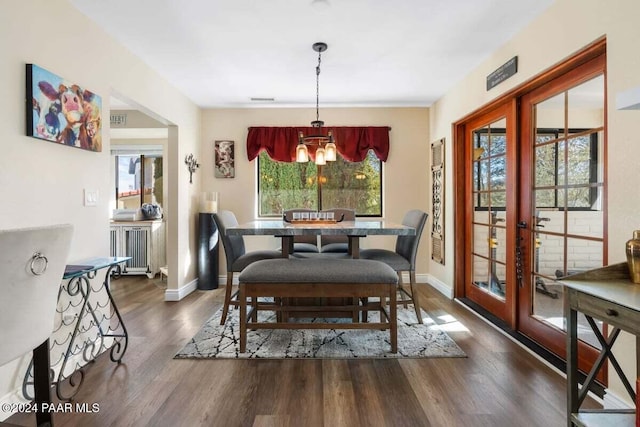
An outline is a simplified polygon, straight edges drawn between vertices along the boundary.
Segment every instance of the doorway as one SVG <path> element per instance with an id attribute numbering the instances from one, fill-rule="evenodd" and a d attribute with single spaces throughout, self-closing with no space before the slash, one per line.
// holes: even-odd
<path id="1" fill-rule="evenodd" d="M 169 226 L 166 214 L 169 204 L 168 177 L 169 127 L 167 121 L 134 102 L 118 94 L 113 94 L 110 101 L 110 143 L 111 164 L 110 171 L 112 186 L 110 197 L 110 204 L 112 219 L 110 226 L 110 246 L 111 256 L 129 256 L 133 258 L 127 262 L 125 270 L 126 274 L 145 274 L 150 278 L 158 274 L 167 264 L 169 251 L 167 251 L 167 234 Z"/>

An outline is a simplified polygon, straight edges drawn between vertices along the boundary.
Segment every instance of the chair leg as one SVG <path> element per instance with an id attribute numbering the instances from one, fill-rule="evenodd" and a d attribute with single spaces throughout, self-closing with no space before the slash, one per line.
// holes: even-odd
<path id="1" fill-rule="evenodd" d="M 240 315 L 239 313 L 240 321 L 240 353 L 245 353 L 246 349 L 247 331 L 247 321 L 248 323 L 247 314 L 247 309 L 245 287 L 245 283 L 239 283 L 239 305 Z"/>
<path id="2" fill-rule="evenodd" d="M 38 427 L 49 427 L 53 426 L 52 411 L 43 410 L 43 404 L 51 404 L 50 356 L 49 349 L 49 340 L 47 339 L 40 345 L 33 350 L 34 391 L 36 408 L 36 422 Z"/>
<path id="3" fill-rule="evenodd" d="M 401 270 L 397 272 L 398 278 L 398 287 L 401 292 L 401 297 L 402 297 L 403 283 L 403 279 Z M 408 307 L 407 300 L 404 298 L 402 298 L 403 301 L 403 306 L 406 310 Z"/>
<path id="4" fill-rule="evenodd" d="M 227 316 L 229 308 L 231 297 L 233 278 L 233 272 L 227 272 L 227 280 L 222 314 L 220 324 L 223 325 L 226 321 Z"/>
<path id="5" fill-rule="evenodd" d="M 419 324 L 423 323 L 419 301 L 419 296 L 416 287 L 415 271 L 410 271 L 410 276 L 411 296 L 413 301 L 414 307 Z"/>

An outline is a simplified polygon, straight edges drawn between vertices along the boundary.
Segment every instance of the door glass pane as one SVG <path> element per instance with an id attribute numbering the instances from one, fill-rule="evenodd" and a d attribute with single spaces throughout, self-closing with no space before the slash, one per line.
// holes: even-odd
<path id="1" fill-rule="evenodd" d="M 504 264 L 492 260 L 491 265 L 491 270 L 490 274 L 489 287 L 488 291 L 495 297 L 499 299 L 504 299 L 506 294 L 506 269 Z"/>
<path id="2" fill-rule="evenodd" d="M 473 250 L 474 254 L 480 255 L 486 258 L 490 257 L 489 256 L 489 245 L 490 231 L 489 227 L 475 224 L 473 228 L 474 232 L 474 245 Z"/>
<path id="3" fill-rule="evenodd" d="M 477 256 L 473 256 L 473 270 L 472 277 L 473 275 L 472 283 L 477 287 L 484 290 L 488 289 L 489 283 L 489 261 L 485 258 Z"/>
<path id="4" fill-rule="evenodd" d="M 492 158 L 490 161 L 490 189 L 493 191 L 500 190 L 504 190 L 506 186 L 506 172 L 505 155 L 500 155 L 502 156 Z"/>
<path id="5" fill-rule="evenodd" d="M 495 237 L 493 239 L 495 251 L 493 258 L 505 265 L 507 259 L 506 254 L 506 229 L 502 227 L 493 227 L 493 232 Z"/>
<path id="6" fill-rule="evenodd" d="M 545 134 L 558 129 L 564 129 L 564 111 L 565 97 L 564 93 L 560 93 L 535 105 L 535 113 L 536 127 L 538 133 Z"/>
<path id="7" fill-rule="evenodd" d="M 475 191 L 483 191 L 488 189 L 489 179 L 489 160 L 482 160 L 474 162 L 474 177 L 474 183 L 473 187 Z"/>
<path id="8" fill-rule="evenodd" d="M 604 76 L 601 75 L 568 90 L 567 94 L 568 112 L 568 121 L 567 126 L 571 135 L 580 131 L 580 129 L 592 129 L 604 126 Z"/>
<path id="9" fill-rule="evenodd" d="M 557 143 L 551 143 L 544 145 L 538 145 L 535 149 L 535 161 L 534 165 L 535 169 L 536 187 L 553 186 L 557 184 L 557 178 L 556 174 L 558 158 L 557 157 Z"/>
<path id="10" fill-rule="evenodd" d="M 597 134 L 585 135 L 571 138 L 567 142 L 568 151 L 567 156 L 567 168 L 570 172 L 568 179 L 568 184 L 588 184 L 592 179 L 592 175 L 596 174 L 597 154 Z M 592 159 L 592 153 L 596 158 Z M 594 181 L 597 176 L 593 176 Z M 591 149 L 593 145 L 594 150 Z"/>
<path id="11" fill-rule="evenodd" d="M 506 192 L 504 191 L 495 191 L 491 192 L 491 204 L 492 208 L 502 208 L 506 207 Z"/>
<path id="12" fill-rule="evenodd" d="M 534 201 L 536 206 L 540 208 L 554 208 L 558 206 L 557 201 L 557 191 L 553 189 L 548 190 L 534 190 Z"/>
<path id="13" fill-rule="evenodd" d="M 491 149 L 489 152 L 491 156 L 498 156 L 502 155 L 506 153 L 507 143 L 507 139 L 505 135 L 505 128 L 499 128 L 494 124 L 491 129 L 490 137 Z"/>
<path id="14" fill-rule="evenodd" d="M 566 240 L 569 247 L 573 250 L 567 254 L 567 273 L 580 272 L 601 267 L 603 264 L 603 243 L 599 241 L 588 240 L 584 239 L 571 238 Z"/>

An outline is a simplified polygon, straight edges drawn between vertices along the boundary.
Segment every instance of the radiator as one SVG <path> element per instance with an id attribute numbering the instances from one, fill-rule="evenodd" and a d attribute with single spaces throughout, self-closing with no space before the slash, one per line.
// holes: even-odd
<path id="1" fill-rule="evenodd" d="M 151 279 L 159 272 L 159 267 L 166 264 L 164 246 L 164 224 L 161 222 L 146 222 L 139 225 L 134 222 L 113 222 L 110 229 L 110 255 L 117 257 L 130 257 L 131 259 L 124 264 L 121 273 L 131 275 L 139 275 L 144 274 Z"/>
<path id="2" fill-rule="evenodd" d="M 149 235 L 149 230 L 141 228 L 124 229 L 125 256 L 132 257 L 126 264 L 127 269 L 142 269 L 147 272 L 149 264 L 147 253 L 148 253 Z"/>
<path id="3" fill-rule="evenodd" d="M 112 228 L 110 231 L 110 257 L 114 257 L 118 256 L 118 230 Z"/>

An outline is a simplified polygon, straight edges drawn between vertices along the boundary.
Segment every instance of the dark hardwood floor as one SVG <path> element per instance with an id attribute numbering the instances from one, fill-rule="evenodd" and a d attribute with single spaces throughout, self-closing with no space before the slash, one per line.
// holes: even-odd
<path id="1" fill-rule="evenodd" d="M 141 275 L 112 281 L 112 289 L 130 335 L 129 347 L 121 365 L 113 364 L 106 352 L 86 369 L 86 378 L 74 402 L 100 405 L 96 413 L 65 412 L 53 414 L 56 426 L 411 426 L 566 426 L 565 411 L 566 394 L 564 378 L 457 303 L 449 300 L 427 285 L 421 285 L 421 303 L 435 321 L 447 327 L 447 331 L 467 354 L 467 358 L 388 360 L 175 360 L 173 356 L 220 306 L 224 289 L 194 292 L 180 302 L 164 302 L 164 290 L 158 287 L 159 280 L 152 281 Z M 17 425 L 35 425 L 35 417 L 17 413 L 6 421 Z M 591 399 L 587 406 L 596 407 Z"/>

